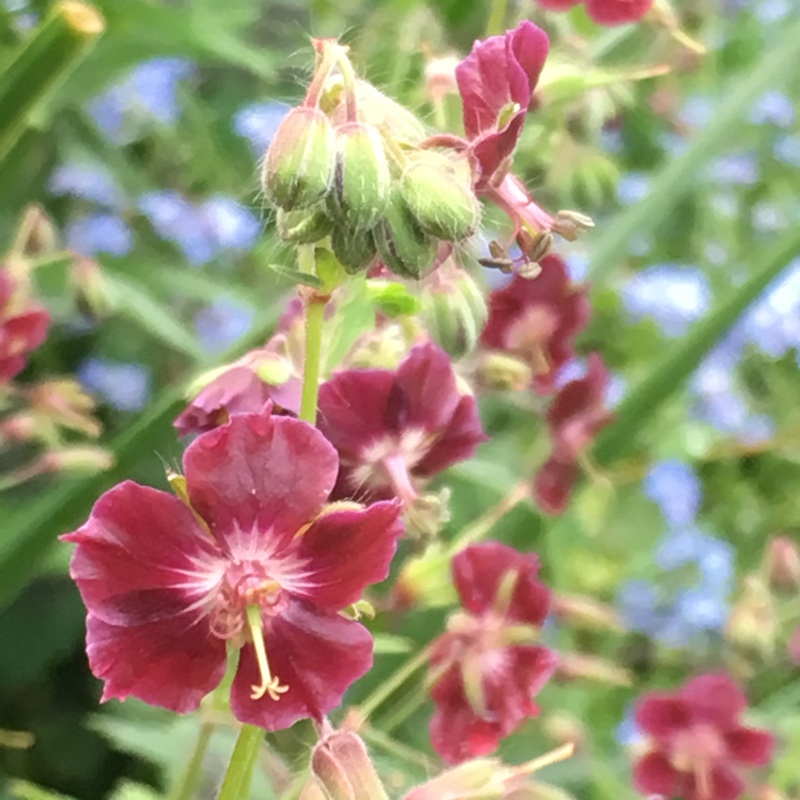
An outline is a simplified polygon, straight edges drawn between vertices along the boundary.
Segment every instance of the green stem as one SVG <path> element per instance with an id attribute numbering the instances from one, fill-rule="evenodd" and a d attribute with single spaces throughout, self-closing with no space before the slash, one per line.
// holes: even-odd
<path id="1" fill-rule="evenodd" d="M 319 385 L 323 328 L 326 300 L 314 295 L 308 299 L 306 306 L 305 351 L 305 360 L 300 415 L 300 419 L 312 424 L 316 423 L 317 406 Z"/>
<path id="2" fill-rule="evenodd" d="M 430 656 L 431 646 L 430 643 L 409 660 L 386 681 L 379 686 L 358 708 L 358 716 L 359 720 L 365 720 L 393 693 L 418 670 L 426 665 Z"/>
<path id="3" fill-rule="evenodd" d="M 215 727 L 214 723 L 204 722 L 201 726 L 192 755 L 179 779 L 173 788 L 169 796 L 169 800 L 191 800 L 195 793 L 201 774 L 203 762 Z"/>
<path id="4" fill-rule="evenodd" d="M 489 19 L 487 23 L 485 36 L 487 37 L 504 33 L 506 29 L 506 18 L 508 6 L 508 0 L 494 0 Z"/>
<path id="5" fill-rule="evenodd" d="M 241 729 L 229 764 L 217 800 L 245 800 L 249 795 L 249 791 L 258 757 L 259 749 L 264 737 L 264 731 L 256 726 L 245 724 Z"/>

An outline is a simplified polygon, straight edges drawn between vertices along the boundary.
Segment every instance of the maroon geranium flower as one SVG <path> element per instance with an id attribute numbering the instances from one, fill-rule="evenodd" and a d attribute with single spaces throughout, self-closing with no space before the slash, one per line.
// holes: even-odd
<path id="1" fill-rule="evenodd" d="M 29 301 L 19 289 L 16 281 L 6 270 L 0 270 L 0 384 L 7 382 L 16 376 L 25 367 L 27 354 L 39 347 L 45 340 L 51 318 L 45 309 Z"/>
<path id="2" fill-rule="evenodd" d="M 456 75 L 463 106 L 463 119 L 468 142 L 463 144 L 476 168 L 475 191 L 500 207 L 513 222 L 517 239 L 525 254 L 535 262 L 550 244 L 543 236 L 553 231 L 573 240 L 580 229 L 592 226 L 591 219 L 576 212 L 559 212 L 555 217 L 538 205 L 531 197 L 520 180 L 510 172 L 513 152 L 524 125 L 524 121 L 549 50 L 549 41 L 546 33 L 529 21 L 523 21 L 516 29 L 476 42 L 471 52 L 457 67 Z"/>
<path id="3" fill-rule="evenodd" d="M 222 367 L 207 377 L 207 382 L 187 407 L 175 420 L 174 424 L 180 435 L 206 432 L 226 423 L 233 414 L 257 413 L 263 410 L 267 404 L 272 404 L 272 413 L 286 413 L 296 415 L 299 410 L 302 380 L 289 359 L 268 347 L 250 352 L 236 362 Z"/>
<path id="4" fill-rule="evenodd" d="M 319 388 L 319 427 L 340 453 L 340 471 L 335 495 L 339 497 L 372 498 L 398 497 L 409 505 L 417 496 L 417 481 L 429 478 L 455 463 L 472 457 L 478 445 L 485 440 L 474 397 L 459 391 L 457 379 L 447 354 L 432 342 L 415 346 L 395 370 L 373 369 L 340 371 Z"/>
<path id="5" fill-rule="evenodd" d="M 337 705 L 348 686 L 372 666 L 372 638 L 364 626 L 338 613 L 358 600 L 366 585 L 385 579 L 401 528 L 398 503 L 380 502 L 365 508 L 353 503 L 324 505 L 337 477 L 337 452 L 313 426 L 289 417 L 245 414 L 234 416 L 228 424 L 198 437 L 186 450 L 183 461 L 188 504 L 170 494 L 126 480 L 99 498 L 85 526 L 63 538 L 77 544 L 70 569 L 87 607 L 87 651 L 92 672 L 105 682 L 103 699 L 134 697 L 179 712 L 193 711 L 224 676 L 227 646 L 241 648 L 231 695 L 232 710 L 239 720 L 272 730 L 284 728 L 305 717 L 320 718 Z"/>
<path id="6" fill-rule="evenodd" d="M 585 6 L 587 14 L 595 23 L 605 26 L 614 26 L 629 23 L 638 22 L 649 11 L 653 4 L 653 0 L 585 0 Z M 540 5 L 548 9 L 556 11 L 565 11 L 578 4 L 582 0 L 536 0 Z"/>
<path id="7" fill-rule="evenodd" d="M 471 52 L 456 68 L 456 77 L 462 101 L 465 132 L 471 143 L 471 150 L 479 164 L 480 174 L 477 184 L 479 189 L 491 182 L 498 170 L 508 171 L 511 156 L 521 133 L 532 96 L 549 51 L 549 41 L 545 32 L 529 21 L 523 21 L 516 29 L 475 43 Z"/>
<path id="8" fill-rule="evenodd" d="M 524 554 L 497 541 L 469 546 L 452 559 L 452 576 L 463 608 L 448 621 L 448 630 L 433 646 L 430 665 L 434 680 L 430 693 L 437 707 L 430 726 L 432 745 L 449 764 L 490 753 L 526 719 L 538 714 L 538 707 L 532 699 L 552 675 L 556 666 L 556 655 L 535 643 L 549 609 L 550 592 L 538 579 L 539 561 L 535 554 Z"/>
<path id="9" fill-rule="evenodd" d="M 520 357 L 532 368 L 536 393 L 545 394 L 553 392 L 555 375 L 574 355 L 574 337 L 585 327 L 591 310 L 584 289 L 576 286 L 571 282 L 565 263 L 557 255 L 548 255 L 541 260 L 542 273 L 534 279 L 526 279 L 516 274 L 508 285 L 491 293 L 489 299 L 489 317 L 481 337 L 482 343 L 487 347 L 503 351 Z"/>
<path id="10" fill-rule="evenodd" d="M 593 353 L 587 358 L 587 372 L 585 376 L 568 382 L 559 390 L 547 412 L 546 418 L 553 447 L 551 455 L 538 472 L 534 481 L 534 495 L 544 511 L 551 514 L 558 514 L 564 511 L 571 496 L 574 484 L 579 474 L 578 461 L 581 454 L 589 447 L 597 433 L 613 419 L 613 414 L 605 407 L 605 398 L 608 381 L 608 373 L 600 355 Z"/>
<path id="11" fill-rule="evenodd" d="M 651 692 L 640 699 L 634 712 L 637 725 L 649 737 L 650 749 L 634 766 L 634 783 L 639 792 L 686 800 L 734 800 L 743 794 L 745 785 L 741 775 L 741 767 L 766 765 L 772 757 L 774 738 L 769 732 L 742 725 L 738 720 L 747 707 L 746 696 L 727 674 L 715 673 L 694 678 L 677 692 Z"/>

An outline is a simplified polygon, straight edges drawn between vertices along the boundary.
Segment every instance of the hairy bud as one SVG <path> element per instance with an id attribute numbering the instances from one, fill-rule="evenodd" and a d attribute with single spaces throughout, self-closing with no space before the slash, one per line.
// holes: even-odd
<path id="1" fill-rule="evenodd" d="M 331 249 L 338 260 L 349 274 L 355 274 L 367 270 L 376 257 L 377 251 L 374 237 L 371 231 L 352 229 L 344 225 L 336 225 L 331 235 Z"/>
<path id="2" fill-rule="evenodd" d="M 333 228 L 333 223 L 322 204 L 312 208 L 289 211 L 279 208 L 277 214 L 277 231 L 282 240 L 290 244 L 314 244 L 330 234 Z"/>
<path id="3" fill-rule="evenodd" d="M 458 163 L 451 165 L 447 158 L 438 153 L 422 152 L 406 168 L 400 181 L 403 197 L 423 231 L 436 238 L 446 241 L 462 241 L 473 234 L 480 220 L 480 206 L 472 190 L 468 172 L 458 169 Z"/>
<path id="4" fill-rule="evenodd" d="M 364 743 L 356 733 L 342 730 L 333 732 L 325 736 L 313 750 L 311 762 L 312 773 L 331 800 L 388 800 L 385 790 L 371 762 Z"/>
<path id="5" fill-rule="evenodd" d="M 777 590 L 792 591 L 800 589 L 800 551 L 795 543 L 788 536 L 779 536 L 774 538 L 769 542 L 766 553 L 766 570 L 771 587 Z"/>
<path id="6" fill-rule="evenodd" d="M 330 120 L 323 112 L 315 108 L 300 106 L 291 110 L 282 121 L 267 151 L 262 172 L 262 187 L 267 198 L 275 205 L 286 210 L 313 206 L 324 198 L 332 185 L 335 161 L 335 135 Z"/>
<path id="7" fill-rule="evenodd" d="M 350 228 L 361 231 L 369 230 L 379 222 L 386 208 L 391 186 L 391 176 L 380 135 L 374 127 L 365 123 L 351 122 L 337 129 L 337 153 L 333 191 L 330 196 L 331 211 Z"/>
<path id="8" fill-rule="evenodd" d="M 435 259 L 437 250 L 436 243 L 422 231 L 415 217 L 406 204 L 399 190 L 395 187 L 391 194 L 384 218 L 376 229 L 376 242 L 379 255 L 388 269 L 402 277 L 419 278 Z"/>

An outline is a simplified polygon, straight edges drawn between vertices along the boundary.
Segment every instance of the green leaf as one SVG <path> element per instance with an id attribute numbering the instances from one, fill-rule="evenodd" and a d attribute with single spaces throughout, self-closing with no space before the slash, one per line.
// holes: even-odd
<path id="1" fill-rule="evenodd" d="M 800 228 L 789 229 L 767 254 L 760 269 L 741 285 L 731 290 L 729 295 L 712 313 L 695 325 L 686 337 L 674 345 L 672 351 L 658 364 L 650 375 L 632 391 L 618 407 L 616 420 L 599 436 L 593 455 L 599 463 L 606 464 L 620 457 L 634 442 L 637 435 L 654 412 L 673 394 L 678 391 L 708 353 L 748 307 L 800 252 Z"/>
<path id="2" fill-rule="evenodd" d="M 158 302 L 155 298 L 136 282 L 118 275 L 113 276 L 106 274 L 107 285 L 114 307 L 122 314 L 152 336 L 160 343 L 167 344 L 175 350 L 188 356 L 195 362 L 203 363 L 207 357 L 195 339 L 176 319 L 175 314 Z"/>
<path id="3" fill-rule="evenodd" d="M 310 286 L 314 288 L 322 288 L 323 284 L 321 280 L 314 275 L 275 263 L 271 263 L 266 266 L 277 275 L 290 281 L 295 284 L 301 284 Z"/>
<path id="4" fill-rule="evenodd" d="M 599 289 L 604 279 L 616 268 L 631 239 L 648 235 L 662 222 L 690 188 L 706 166 L 716 155 L 742 135 L 742 121 L 757 98 L 767 89 L 776 89 L 796 73 L 796 65 L 800 60 L 800 19 L 797 19 L 786 31 L 775 47 L 767 52 L 757 68 L 740 79 L 726 94 L 726 99 L 716 110 L 709 123 L 682 155 L 670 161 L 654 180 L 647 197 L 631 206 L 604 230 L 590 245 L 593 254 L 590 271 L 592 286 Z"/>
<path id="5" fill-rule="evenodd" d="M 29 125 L 32 117 L 86 55 L 90 47 L 105 28 L 104 19 L 95 8 L 76 0 L 61 0 L 45 20 L 21 46 L 0 74 L 0 162 L 8 155 Z"/>

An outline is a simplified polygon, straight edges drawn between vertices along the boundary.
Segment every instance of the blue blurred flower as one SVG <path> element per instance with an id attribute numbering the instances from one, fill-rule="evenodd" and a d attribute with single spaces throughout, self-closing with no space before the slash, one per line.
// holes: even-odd
<path id="1" fill-rule="evenodd" d="M 697 94 L 693 94 L 686 99 L 683 106 L 678 114 L 679 120 L 684 124 L 690 127 L 699 129 L 707 126 L 713 117 L 715 106 L 713 101 L 708 96 Z"/>
<path id="2" fill-rule="evenodd" d="M 698 477 L 690 465 L 676 460 L 664 460 L 653 465 L 644 479 L 644 494 L 658 505 L 669 526 L 683 526 L 692 523 L 696 518 L 702 502 L 702 488 Z"/>
<path id="3" fill-rule="evenodd" d="M 52 174 L 48 183 L 48 188 L 51 193 L 58 196 L 70 195 L 93 202 L 111 209 L 122 209 L 126 204 L 126 199 L 124 194 L 104 167 L 98 164 L 84 164 L 73 162 L 67 162 L 56 168 Z"/>
<path id="4" fill-rule="evenodd" d="M 172 57 L 168 58 L 156 58 L 143 62 L 133 70 L 121 81 L 90 101 L 88 110 L 96 124 L 109 139 L 118 144 L 125 144 L 135 139 L 148 126 L 155 122 L 165 125 L 174 124 L 178 117 L 177 88 L 180 81 L 188 78 L 194 74 L 195 68 L 191 61 L 181 58 Z"/>
<path id="5" fill-rule="evenodd" d="M 118 256 L 126 255 L 133 248 L 133 233 L 124 220 L 110 213 L 96 213 L 72 220 L 66 227 L 65 234 L 67 247 L 85 256 L 90 257 L 103 253 Z"/>
<path id="6" fill-rule="evenodd" d="M 669 531 L 661 540 L 655 554 L 655 562 L 662 570 L 669 571 L 688 565 L 696 566 L 702 578 L 726 592 L 730 591 L 734 565 L 734 551 L 729 543 L 705 533 L 696 528 L 687 528 Z"/>
<path id="7" fill-rule="evenodd" d="M 200 343 L 205 351 L 212 354 L 219 353 L 227 349 L 249 330 L 253 323 L 255 315 L 252 308 L 239 304 L 229 299 L 224 298 L 216 301 L 210 306 L 197 313 L 195 323 Z"/>
<path id="8" fill-rule="evenodd" d="M 236 134 L 249 140 L 256 155 L 261 156 L 265 153 L 279 125 L 290 108 L 287 104 L 273 101 L 269 101 L 245 106 L 235 115 L 233 127 Z"/>
<path id="9" fill-rule="evenodd" d="M 619 154 L 624 148 L 624 140 L 622 132 L 619 128 L 610 128 L 606 127 L 601 130 L 600 135 L 600 140 L 602 148 L 605 152 L 612 154 Z"/>
<path id="10" fill-rule="evenodd" d="M 151 374 L 149 368 L 140 364 L 120 362 L 101 358 L 89 358 L 78 367 L 77 374 L 78 379 L 88 391 L 101 397 L 111 406 L 123 411 L 137 411 L 142 409 L 146 404 L 150 395 L 151 383 Z"/>
<path id="11" fill-rule="evenodd" d="M 795 0 L 759 0 L 755 3 L 746 3 L 747 7 L 753 11 L 761 23 L 769 23 L 781 21 L 787 18 L 795 6 Z"/>
<path id="12" fill-rule="evenodd" d="M 775 158 L 793 167 L 800 167 L 800 135 L 795 134 L 779 137 L 775 143 L 774 148 L 774 152 Z"/>
<path id="13" fill-rule="evenodd" d="M 637 320 L 646 317 L 653 318 L 666 336 L 681 336 L 699 318 L 707 311 L 711 298 L 711 291 L 706 277 L 700 270 L 668 264 L 661 264 L 644 269 L 634 275 L 623 288 L 623 302 L 630 315 Z"/>
<path id="14" fill-rule="evenodd" d="M 796 259 L 774 285 L 770 287 L 765 295 L 749 310 L 740 324 L 745 337 L 767 355 L 776 358 L 782 356 L 792 347 L 800 348 L 800 259 Z"/>
<path id="15" fill-rule="evenodd" d="M 754 152 L 743 152 L 741 153 L 732 153 L 721 156 L 714 161 L 711 166 L 711 178 L 718 183 L 739 186 L 752 186 L 760 180 L 760 174 L 757 159 Z"/>
<path id="16" fill-rule="evenodd" d="M 617 726 L 614 731 L 615 738 L 620 745 L 624 747 L 630 747 L 635 745 L 642 740 L 643 734 L 637 725 L 635 720 L 633 706 L 627 708 L 623 719 Z"/>
<path id="17" fill-rule="evenodd" d="M 619 202 L 625 205 L 630 205 L 640 201 L 649 193 L 650 183 L 649 178 L 645 175 L 641 173 L 632 172 L 621 175 L 617 185 L 617 195 Z"/>
<path id="18" fill-rule="evenodd" d="M 759 98 L 750 113 L 750 122 L 757 125 L 772 124 L 781 127 L 790 127 L 795 123 L 796 113 L 792 99 L 782 92 L 775 90 L 770 90 Z"/>
<path id="19" fill-rule="evenodd" d="M 171 242 L 181 249 L 189 262 L 195 265 L 201 265 L 213 260 L 224 250 L 244 250 L 253 247 L 261 231 L 261 223 L 253 213 L 230 198 L 222 196 L 214 196 L 197 206 L 174 190 L 151 192 L 139 198 L 139 207 L 160 237 Z"/>
<path id="20" fill-rule="evenodd" d="M 738 215 L 739 211 L 740 201 L 735 193 L 727 191 L 713 192 L 710 196 L 710 204 L 712 209 L 720 216 L 726 219 L 732 219 Z"/>
<path id="21" fill-rule="evenodd" d="M 572 252 L 562 253 L 565 261 L 570 279 L 576 283 L 584 281 L 588 277 L 589 269 L 589 257 L 585 251 L 570 251 Z"/>

